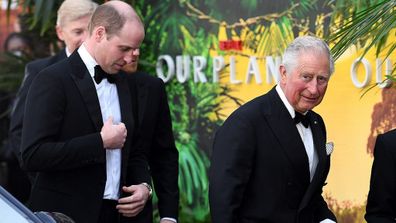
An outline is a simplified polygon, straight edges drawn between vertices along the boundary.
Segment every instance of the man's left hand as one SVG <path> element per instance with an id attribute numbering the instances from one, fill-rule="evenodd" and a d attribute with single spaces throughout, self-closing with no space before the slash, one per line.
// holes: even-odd
<path id="1" fill-rule="evenodd" d="M 121 214 L 126 217 L 133 217 L 140 213 L 143 209 L 146 203 L 149 198 L 149 191 L 146 186 L 140 184 L 138 185 L 132 185 L 128 187 L 124 186 L 123 186 L 122 190 L 127 193 L 131 194 L 130 196 L 124 197 L 118 200 L 118 204 L 119 203 L 116 207 Z"/>

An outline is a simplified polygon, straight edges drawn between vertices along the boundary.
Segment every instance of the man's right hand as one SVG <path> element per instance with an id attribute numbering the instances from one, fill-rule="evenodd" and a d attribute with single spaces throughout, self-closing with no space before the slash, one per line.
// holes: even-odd
<path id="1" fill-rule="evenodd" d="M 101 130 L 100 134 L 102 138 L 104 147 L 106 149 L 113 149 L 122 148 L 126 140 L 127 132 L 127 130 L 124 123 L 114 124 L 113 123 L 113 117 L 109 117 L 104 124 Z"/>

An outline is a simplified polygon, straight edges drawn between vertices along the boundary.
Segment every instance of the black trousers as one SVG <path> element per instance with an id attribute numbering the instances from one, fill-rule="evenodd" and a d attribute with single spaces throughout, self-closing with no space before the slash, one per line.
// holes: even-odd
<path id="1" fill-rule="evenodd" d="M 117 201 L 115 200 L 109 200 L 103 199 L 100 213 L 98 223 L 118 223 L 119 221 L 120 216 L 118 210 L 116 209 Z"/>

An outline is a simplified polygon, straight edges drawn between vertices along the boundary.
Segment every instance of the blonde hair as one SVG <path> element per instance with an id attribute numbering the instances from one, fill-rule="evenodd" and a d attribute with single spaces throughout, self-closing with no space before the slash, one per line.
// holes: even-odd
<path id="1" fill-rule="evenodd" d="M 57 13 L 57 20 L 56 25 L 62 27 L 66 25 L 68 23 L 79 19 L 86 16 L 91 16 L 95 10 L 97 8 L 98 4 L 90 0 L 65 0 L 61 5 L 58 10 Z"/>

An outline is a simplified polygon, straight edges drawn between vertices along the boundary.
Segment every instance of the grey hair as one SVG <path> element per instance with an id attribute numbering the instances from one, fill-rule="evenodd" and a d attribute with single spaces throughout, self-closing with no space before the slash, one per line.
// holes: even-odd
<path id="1" fill-rule="evenodd" d="M 297 59 L 300 53 L 304 51 L 307 51 L 319 53 L 323 53 L 327 55 L 329 60 L 329 66 L 330 76 L 334 71 L 334 61 L 333 57 L 330 52 L 329 46 L 323 40 L 316 37 L 310 36 L 302 36 L 296 38 L 293 42 L 289 44 L 285 51 L 283 55 L 283 59 L 282 63 L 289 71 L 294 69 L 298 60 Z"/>
<path id="2" fill-rule="evenodd" d="M 86 16 L 91 16 L 97 7 L 99 5 L 91 0 L 65 0 L 61 5 L 58 10 L 57 13 L 57 18 L 56 25 L 62 27 L 63 27 L 68 23 L 77 20 Z"/>

